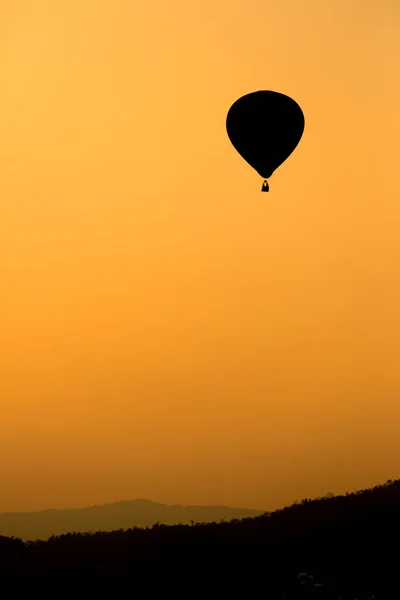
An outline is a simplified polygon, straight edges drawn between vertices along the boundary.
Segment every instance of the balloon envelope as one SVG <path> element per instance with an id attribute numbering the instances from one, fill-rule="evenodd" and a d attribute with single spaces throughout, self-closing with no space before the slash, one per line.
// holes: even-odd
<path id="1" fill-rule="evenodd" d="M 231 107 L 228 112 L 226 124 L 228 136 L 232 144 L 239 153 L 264 179 L 268 179 L 272 174 L 289 156 L 297 146 L 303 134 L 305 123 L 303 112 L 298 104 L 288 96 L 274 91 L 263 90 L 250 93 L 238 99 Z"/>

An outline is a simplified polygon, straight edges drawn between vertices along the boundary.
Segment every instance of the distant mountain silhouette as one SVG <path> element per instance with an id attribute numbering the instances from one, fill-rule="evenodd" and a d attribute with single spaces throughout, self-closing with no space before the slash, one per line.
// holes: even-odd
<path id="1" fill-rule="evenodd" d="M 71 532 L 82 532 L 108 531 L 138 527 L 150 527 L 157 523 L 169 525 L 180 524 L 191 524 L 191 522 L 218 522 L 257 516 L 265 512 L 250 509 L 234 508 L 222 506 L 203 506 L 169 505 L 159 503 L 144 499 L 135 500 L 91 506 L 86 508 L 60 510 L 50 509 L 36 512 L 18 513 L 0 513 L 0 535 L 19 538 L 26 540 L 47 539 L 53 535 L 59 535 Z"/>

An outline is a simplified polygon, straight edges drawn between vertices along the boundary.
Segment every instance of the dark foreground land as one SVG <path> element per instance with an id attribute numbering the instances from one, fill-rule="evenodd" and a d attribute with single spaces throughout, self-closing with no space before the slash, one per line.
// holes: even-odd
<path id="1" fill-rule="evenodd" d="M 155 525 L 150 528 L 137 528 L 110 532 L 78 533 L 55 536 L 46 541 L 25 542 L 17 538 L 0 537 L 0 577 L 51 576 L 61 578 L 113 575 L 129 577 L 136 586 L 143 584 L 149 589 L 155 586 L 168 592 L 180 587 L 186 587 L 188 597 L 194 597 L 193 591 L 208 590 L 207 597 L 236 597 L 246 591 L 246 597 L 283 598 L 295 585 L 298 572 L 312 572 L 315 581 L 324 584 L 334 597 L 349 598 L 400 598 L 400 479 L 374 488 L 340 496 L 303 501 L 281 510 L 256 517 L 217 523 L 182 525 Z M 217 594 L 217 589 L 226 591 Z"/>

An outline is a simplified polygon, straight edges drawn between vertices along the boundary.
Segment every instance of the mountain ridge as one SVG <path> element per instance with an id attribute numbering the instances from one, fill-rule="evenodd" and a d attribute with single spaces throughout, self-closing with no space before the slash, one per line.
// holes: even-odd
<path id="1" fill-rule="evenodd" d="M 231 507 L 220 505 L 211 505 L 207 506 L 197 505 L 165 504 L 142 498 L 108 503 L 101 505 L 97 504 L 79 508 L 61 509 L 50 508 L 37 511 L 21 512 L 0 512 L 0 535 L 20 538 L 24 540 L 47 539 L 52 536 L 72 532 L 109 531 L 134 527 L 150 527 L 157 523 L 168 525 L 179 524 L 189 524 L 193 522 L 213 522 L 259 516 L 265 512 L 261 510 Z"/>

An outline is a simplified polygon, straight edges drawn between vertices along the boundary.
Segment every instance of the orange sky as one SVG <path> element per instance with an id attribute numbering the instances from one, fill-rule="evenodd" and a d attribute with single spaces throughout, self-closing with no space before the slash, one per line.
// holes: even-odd
<path id="1" fill-rule="evenodd" d="M 399 477 L 400 458 L 400 266 L 399 148 L 400 144 L 399 3 L 393 0 L 205 0 L 197 4 L 182 0 L 3 0 L 0 9 L 1 132 L 0 305 L 0 512 L 81 506 L 141 497 L 168 503 L 222 504 L 272 509 L 302 498 L 357 489 Z M 238 96 L 261 88 L 290 94 L 301 106 L 306 116 L 305 134 L 294 154 L 270 179 L 270 194 L 260 194 L 261 179 L 231 147 L 225 128 L 226 112 Z"/>

